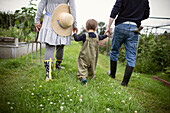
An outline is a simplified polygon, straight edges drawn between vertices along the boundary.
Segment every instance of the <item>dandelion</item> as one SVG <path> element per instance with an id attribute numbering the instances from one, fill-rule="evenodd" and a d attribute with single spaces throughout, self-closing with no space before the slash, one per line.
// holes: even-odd
<path id="1" fill-rule="evenodd" d="M 72 102 L 72 99 L 69 100 Z"/>
<path id="2" fill-rule="evenodd" d="M 82 99 L 79 99 L 80 102 L 82 102 Z"/>
<path id="3" fill-rule="evenodd" d="M 53 102 L 50 102 L 50 104 L 53 104 Z"/>
<path id="4" fill-rule="evenodd" d="M 10 104 L 10 102 L 7 102 L 7 104 Z"/>
<path id="5" fill-rule="evenodd" d="M 64 107 L 62 106 L 61 105 L 60 110 L 63 110 Z"/>
<path id="6" fill-rule="evenodd" d="M 107 111 L 110 111 L 110 108 L 107 108 Z"/>
<path id="7" fill-rule="evenodd" d="M 40 107 L 43 107 L 42 103 L 41 105 L 40 103 Z"/>
<path id="8" fill-rule="evenodd" d="M 34 95 L 34 93 L 30 94 L 33 95 Z"/>
<path id="9" fill-rule="evenodd" d="M 136 113 L 137 113 L 137 111 L 133 112 Z"/>
<path id="10" fill-rule="evenodd" d="M 120 101 L 123 103 L 125 103 L 125 100 Z"/>
<path id="11" fill-rule="evenodd" d="M 10 107 L 10 109 L 13 109 L 13 107 Z"/>
<path id="12" fill-rule="evenodd" d="M 39 86 L 42 87 L 42 85 Z"/>

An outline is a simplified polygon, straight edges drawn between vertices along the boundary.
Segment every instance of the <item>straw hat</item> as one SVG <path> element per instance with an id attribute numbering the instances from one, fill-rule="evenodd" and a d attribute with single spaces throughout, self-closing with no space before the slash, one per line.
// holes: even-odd
<path id="1" fill-rule="evenodd" d="M 62 36 L 69 36 L 72 32 L 73 28 L 73 24 L 74 20 L 72 15 L 70 13 L 70 7 L 66 4 L 61 4 L 57 6 L 54 11 L 52 15 L 51 21 L 51 25 L 54 31 L 58 34 Z"/>

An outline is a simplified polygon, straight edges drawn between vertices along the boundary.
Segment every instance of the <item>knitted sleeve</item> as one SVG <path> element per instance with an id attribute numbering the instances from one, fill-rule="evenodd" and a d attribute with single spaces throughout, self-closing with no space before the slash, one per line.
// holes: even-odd
<path id="1" fill-rule="evenodd" d="M 69 0 L 70 10 L 72 15 L 74 19 L 74 22 L 73 27 L 76 28 L 77 28 L 77 24 L 76 15 L 76 11 L 75 0 Z"/>
<path id="2" fill-rule="evenodd" d="M 35 23 L 40 23 L 40 19 L 44 9 L 45 8 L 47 4 L 47 0 L 41 0 L 38 5 L 38 7 L 35 18 Z"/>

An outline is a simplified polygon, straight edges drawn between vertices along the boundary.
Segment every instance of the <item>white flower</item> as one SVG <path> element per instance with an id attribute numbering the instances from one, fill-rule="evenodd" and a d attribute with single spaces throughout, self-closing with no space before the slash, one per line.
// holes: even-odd
<path id="1" fill-rule="evenodd" d="M 125 100 L 120 101 L 123 103 L 125 103 Z"/>
<path id="2" fill-rule="evenodd" d="M 50 102 L 50 104 L 53 104 L 53 102 Z"/>
<path id="3" fill-rule="evenodd" d="M 76 91 L 79 92 L 79 90 Z"/>
<path id="4" fill-rule="evenodd" d="M 72 99 L 69 100 L 72 101 Z"/>
<path id="5" fill-rule="evenodd" d="M 7 104 L 10 104 L 10 102 L 7 102 Z"/>
<path id="6" fill-rule="evenodd" d="M 35 86 L 35 84 L 32 85 Z"/>
<path id="7" fill-rule="evenodd" d="M 137 111 L 134 112 L 137 113 Z"/>
<path id="8" fill-rule="evenodd" d="M 65 91 L 68 92 L 68 91 L 69 90 Z"/>
<path id="9" fill-rule="evenodd" d="M 42 85 L 39 86 L 42 87 Z"/>
<path id="10" fill-rule="evenodd" d="M 69 95 L 66 96 L 69 97 Z"/>
<path id="11" fill-rule="evenodd" d="M 13 109 L 13 107 L 10 107 L 10 109 Z"/>
<path id="12" fill-rule="evenodd" d="M 44 108 L 41 109 L 44 110 Z"/>
<path id="13" fill-rule="evenodd" d="M 22 90 L 22 87 L 21 88 Z"/>
<path id="14" fill-rule="evenodd" d="M 107 94 L 104 95 L 107 96 Z"/>
<path id="15" fill-rule="evenodd" d="M 56 103 L 53 104 L 56 105 Z"/>
<path id="16" fill-rule="evenodd" d="M 35 90 L 35 88 L 32 89 Z"/>
<path id="17" fill-rule="evenodd" d="M 118 94 L 121 94 L 119 91 Z"/>
<path id="18" fill-rule="evenodd" d="M 107 108 L 107 111 L 110 111 L 110 108 Z"/>
<path id="19" fill-rule="evenodd" d="M 113 93 L 116 94 L 116 92 Z"/>
<path id="20" fill-rule="evenodd" d="M 62 106 L 61 105 L 60 110 L 63 110 L 64 107 Z"/>
<path id="21" fill-rule="evenodd" d="M 61 104 L 64 105 L 64 102 Z"/>
<path id="22" fill-rule="evenodd" d="M 40 107 L 43 107 L 42 103 L 41 105 L 40 103 Z"/>
<path id="23" fill-rule="evenodd" d="M 83 95 L 80 95 L 81 100 L 83 97 Z"/>
<path id="24" fill-rule="evenodd" d="M 79 99 L 80 102 L 82 102 L 82 99 Z"/>
<path id="25" fill-rule="evenodd" d="M 131 100 L 131 97 L 128 99 Z"/>
<path id="26" fill-rule="evenodd" d="M 34 93 L 30 94 L 33 95 L 34 95 Z"/>
<path id="27" fill-rule="evenodd" d="M 48 100 L 50 100 L 49 98 Z"/>

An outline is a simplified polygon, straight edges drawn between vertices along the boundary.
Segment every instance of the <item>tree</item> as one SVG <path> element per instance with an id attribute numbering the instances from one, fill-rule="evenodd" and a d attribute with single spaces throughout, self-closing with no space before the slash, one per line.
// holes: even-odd
<path id="1" fill-rule="evenodd" d="M 97 32 L 99 35 L 103 35 L 104 34 L 106 29 L 106 25 L 105 22 L 99 22 L 98 25 Z"/>

